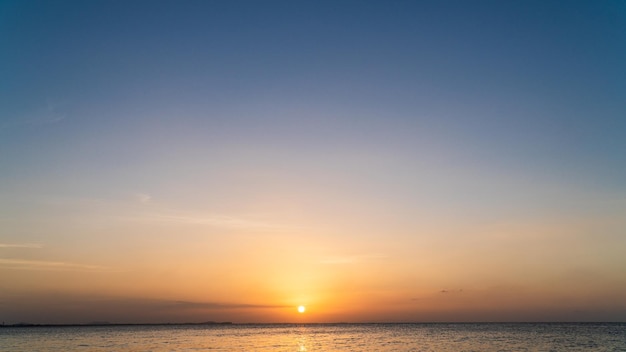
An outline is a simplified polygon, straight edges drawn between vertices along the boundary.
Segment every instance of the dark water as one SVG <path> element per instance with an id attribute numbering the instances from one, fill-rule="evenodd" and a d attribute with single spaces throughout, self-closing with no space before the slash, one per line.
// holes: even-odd
<path id="1" fill-rule="evenodd" d="M 626 351 L 626 324 L 601 323 L 577 324 L 523 324 L 330 324 L 308 325 L 223 325 L 191 326 L 187 325 L 147 326 L 23 327 L 0 328 L 0 351 L 68 351 L 94 352 L 99 351 L 326 351 L 550 351 Z"/>

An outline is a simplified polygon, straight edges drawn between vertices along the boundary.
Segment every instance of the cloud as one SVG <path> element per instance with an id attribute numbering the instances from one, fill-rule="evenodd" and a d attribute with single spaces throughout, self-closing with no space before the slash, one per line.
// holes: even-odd
<path id="1" fill-rule="evenodd" d="M 292 307 L 287 305 L 266 305 L 260 304 L 238 303 L 210 302 L 201 302 L 179 301 L 173 301 L 171 302 L 166 302 L 166 307 L 176 309 L 180 308 L 185 309 L 237 309 L 241 308 L 258 309 L 264 309 L 283 308 Z"/>
<path id="2" fill-rule="evenodd" d="M 152 201 L 152 197 L 150 194 L 144 193 L 138 193 L 134 195 L 138 201 L 143 204 L 147 204 L 151 202 Z"/>
<path id="3" fill-rule="evenodd" d="M 91 212 L 100 218 L 109 216 L 113 221 L 134 222 L 146 224 L 165 224 L 199 226 L 208 226 L 220 228 L 269 231 L 290 231 L 303 229 L 303 227 L 266 222 L 243 216 L 236 216 L 214 213 L 209 211 L 189 210 L 171 207 L 159 201 L 155 201 L 154 197 L 148 193 L 139 192 L 137 193 L 127 194 L 127 198 L 122 201 L 91 198 L 82 198 L 60 197 L 49 198 L 39 201 L 47 204 L 62 207 L 72 207 L 79 206 L 86 210 L 98 210 Z"/>
<path id="4" fill-rule="evenodd" d="M 109 307 L 141 309 L 152 311 L 166 311 L 189 310 L 223 310 L 246 309 L 266 309 L 289 308 L 293 306 L 287 305 L 275 305 L 233 302 L 202 301 L 166 300 L 143 298 L 123 298 L 103 297 L 97 298 L 69 295 L 57 297 L 59 303 L 66 302 L 75 305 L 95 305 Z"/>
<path id="5" fill-rule="evenodd" d="M 278 229 L 283 227 L 263 222 L 251 220 L 239 217 L 226 216 L 222 215 L 180 215 L 175 213 L 163 212 L 161 213 L 153 213 L 141 215 L 133 218 L 133 220 L 155 222 L 195 225 L 204 225 L 227 228 L 252 229 Z"/>
<path id="6" fill-rule="evenodd" d="M 36 249 L 43 248 L 43 244 L 31 243 L 12 243 L 14 244 L 8 243 L 0 243 L 0 248 L 29 248 Z"/>
<path id="7" fill-rule="evenodd" d="M 59 122 L 67 118 L 67 114 L 62 111 L 65 104 L 58 101 L 54 101 L 51 99 L 47 99 L 45 108 L 41 110 L 41 112 L 37 119 L 32 120 L 29 124 L 36 125 L 40 125 L 51 124 Z"/>
<path id="8" fill-rule="evenodd" d="M 68 115 L 63 110 L 63 108 L 66 104 L 51 99 L 47 99 L 45 105 L 25 113 L 25 115 L 15 117 L 14 121 L 9 121 L 0 125 L 0 129 L 23 126 L 40 126 L 58 123 L 66 119 Z"/>
<path id="9" fill-rule="evenodd" d="M 3 310 L 3 319 L 8 322 L 28 321 L 34 323 L 81 323 L 99 321 L 105 321 L 117 323 L 148 323 L 218 321 L 232 321 L 237 318 L 245 320 L 248 314 L 257 314 L 265 317 L 268 310 L 277 309 L 292 308 L 292 305 L 260 304 L 253 302 L 191 301 L 167 299 L 159 299 L 143 297 L 124 297 L 103 295 L 96 292 L 84 293 L 56 291 L 29 291 L 23 292 L 15 291 L 0 297 L 0 306 Z"/>
<path id="10" fill-rule="evenodd" d="M 375 254 L 370 254 L 347 256 L 342 256 L 327 258 L 320 261 L 320 263 L 333 265 L 340 264 L 350 264 L 364 261 L 373 260 L 378 260 L 387 258 L 387 255 L 377 253 Z"/>
<path id="11" fill-rule="evenodd" d="M 455 290 L 451 290 L 443 289 L 438 292 L 441 294 L 458 293 L 462 293 L 463 291 L 462 287 L 461 289 Z"/>
<path id="12" fill-rule="evenodd" d="M 4 267 L 12 269 L 25 270 L 39 270 L 62 271 L 110 271 L 107 267 L 101 266 L 76 263 L 64 262 L 48 261 L 32 260 L 16 259 L 0 258 L 0 267 Z"/>
<path id="13" fill-rule="evenodd" d="M 5 268 L 19 270 L 32 270 L 55 271 L 90 271 L 94 272 L 101 271 L 111 271 L 106 267 L 102 266 L 77 263 L 54 261 L 36 260 L 13 258 L 0 258 L 0 267 Z M 44 248 L 43 244 L 35 243 L 0 243 L 0 249 L 7 248 L 15 248 L 38 249 Z"/>

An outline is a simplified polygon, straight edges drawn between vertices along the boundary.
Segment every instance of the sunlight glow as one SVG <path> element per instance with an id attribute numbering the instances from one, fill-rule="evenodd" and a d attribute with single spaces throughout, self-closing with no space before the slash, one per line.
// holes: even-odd
<path id="1" fill-rule="evenodd" d="M 304 313 L 306 311 L 306 307 L 302 305 L 299 305 L 297 309 L 299 313 Z"/>

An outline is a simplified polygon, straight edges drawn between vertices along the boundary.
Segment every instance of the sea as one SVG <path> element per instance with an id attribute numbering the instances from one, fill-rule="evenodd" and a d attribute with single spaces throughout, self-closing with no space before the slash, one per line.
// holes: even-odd
<path id="1" fill-rule="evenodd" d="M 149 351 L 154 352 L 177 351 L 383 351 L 437 351 L 441 352 L 502 351 L 626 351 L 626 323 L 419 323 L 419 324 L 286 324 L 144 325 L 62 326 L 0 327 L 0 351 L 15 352 L 42 352 L 55 351 L 72 352 Z"/>

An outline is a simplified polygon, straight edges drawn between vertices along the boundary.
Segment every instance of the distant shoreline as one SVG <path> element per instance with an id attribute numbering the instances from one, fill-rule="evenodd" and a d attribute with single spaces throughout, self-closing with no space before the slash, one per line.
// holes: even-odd
<path id="1" fill-rule="evenodd" d="M 117 323 L 99 322 L 97 323 L 73 324 L 43 324 L 27 323 L 5 324 L 0 325 L 0 328 L 5 327 L 86 327 L 109 326 L 173 326 L 180 325 L 178 326 L 191 325 L 233 325 L 233 322 L 211 322 L 189 323 Z"/>

